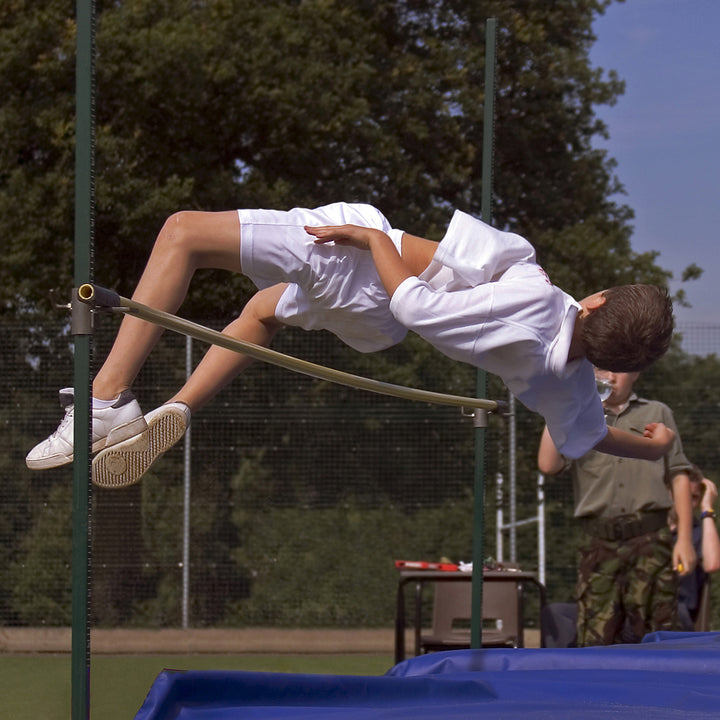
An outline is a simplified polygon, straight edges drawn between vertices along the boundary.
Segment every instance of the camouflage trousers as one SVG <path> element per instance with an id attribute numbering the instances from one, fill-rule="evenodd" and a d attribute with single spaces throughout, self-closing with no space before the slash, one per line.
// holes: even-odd
<path id="1" fill-rule="evenodd" d="M 585 535 L 588 541 L 578 550 L 578 581 L 576 590 L 578 606 L 577 646 L 602 645 L 639 642 L 646 633 L 662 630 L 672 630 L 677 628 L 677 580 L 672 567 L 673 538 L 668 527 L 623 541 L 611 541 Z"/>

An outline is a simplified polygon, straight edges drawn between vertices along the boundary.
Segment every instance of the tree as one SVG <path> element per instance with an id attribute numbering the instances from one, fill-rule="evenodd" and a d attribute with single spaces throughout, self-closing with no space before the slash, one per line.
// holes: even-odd
<path id="1" fill-rule="evenodd" d="M 634 255 L 629 244 L 629 209 L 610 200 L 619 187 L 612 161 L 590 144 L 607 130 L 593 113 L 596 106 L 614 102 L 624 87 L 616 76 L 591 67 L 592 22 L 610 0 L 563 0 L 557 3 L 396 1 L 368 2 L 214 0 L 210 2 L 130 0 L 102 5 L 98 13 L 97 60 L 97 272 L 103 283 L 130 292 L 163 218 L 176 209 L 315 204 L 341 199 L 377 203 L 398 227 L 438 237 L 453 206 L 478 213 L 481 189 L 484 22 L 495 15 L 499 23 L 495 220 L 531 237 L 550 273 L 583 258 L 588 240 L 616 261 L 588 264 L 580 292 L 612 284 L 620 274 L 665 279 L 652 256 Z M 73 24 L 64 2 L 46 0 L 29 10 L 6 5 L 0 12 L 0 41 L 3 45 L 0 124 L 4 139 L 0 180 L 0 224 L 10 244 L 3 250 L 2 300 L 15 308 L 37 306 L 50 288 L 69 288 L 71 273 L 73 144 Z M 216 288 L 209 278 L 191 306 L 234 311 L 249 287 L 223 278 Z"/>
<path id="2" fill-rule="evenodd" d="M 162 0 L 118 0 L 98 4 L 96 129 L 97 136 L 96 281 L 130 295 L 163 219 L 177 209 L 312 205 L 343 199 L 377 204 L 397 227 L 439 240 L 454 206 L 477 214 L 480 207 L 485 18 L 498 17 L 495 222 L 528 236 L 555 282 L 577 295 L 628 280 L 667 281 L 668 273 L 656 265 L 654 254 L 635 254 L 630 246 L 632 212 L 612 199 L 620 188 L 611 159 L 591 146 L 606 130 L 593 113 L 599 104 L 614 102 L 624 88 L 617 77 L 589 65 L 593 21 L 610 0 L 557 0 L 551 4 L 521 0 L 347 0 Z M 13 1 L 0 6 L 0 227 L 5 241 L 0 249 L 0 322 L 21 316 L 31 337 L 22 367 L 6 383 L 66 372 L 71 358 L 66 327 L 61 330 L 46 297 L 51 288 L 67 299 L 72 282 L 74 135 L 74 23 L 68 4 L 62 0 Z M 433 448 L 439 467 L 469 466 L 472 447 L 449 423 L 436 430 L 413 420 L 414 433 L 393 447 L 371 454 L 346 441 L 344 422 L 330 422 L 311 458 L 313 471 L 305 487 L 297 487 L 298 462 L 308 434 L 300 423 L 281 430 L 247 422 L 249 403 L 307 414 L 330 405 L 360 419 L 357 435 L 368 441 L 383 436 L 383 423 L 352 394 L 266 370 L 267 386 L 248 374 L 227 401 L 253 439 L 253 453 L 270 447 L 262 466 L 272 470 L 275 505 L 293 501 L 321 508 L 344 499 L 333 483 L 340 467 L 356 471 L 343 487 L 348 495 L 397 502 L 407 488 L 422 481 L 431 489 L 416 505 L 443 503 L 452 492 L 413 448 Z M 387 380 L 463 394 L 472 392 L 475 371 L 447 360 L 414 337 L 387 352 L 369 358 L 349 351 L 327 334 L 288 332 L 278 339 L 278 348 Z M 203 272 L 181 312 L 217 327 L 238 311 L 253 289 L 242 278 Z M 226 483 L 249 454 L 245 446 L 202 461 L 199 473 Z M 144 499 L 144 513 L 170 538 L 178 533 L 162 503 L 178 495 L 161 484 Z M 229 524 L 224 492 L 213 491 L 202 516 L 214 557 L 224 550 L 209 528 L 213 519 Z M 162 589 L 178 568 L 151 542 L 153 582 Z M 215 584 L 246 582 L 241 572 L 206 576 Z M 29 508 L 15 526 L 37 528 L 38 513 Z M 41 558 L 42 532 L 33 528 L 31 551 Z M 144 613 L 167 612 L 167 605 L 148 599 Z M 43 481 L 46 495 L 64 474 L 60 471 Z M 127 608 L 103 608 L 104 617 L 125 616 Z M 144 394 L 156 400 L 160 393 L 150 380 Z"/>

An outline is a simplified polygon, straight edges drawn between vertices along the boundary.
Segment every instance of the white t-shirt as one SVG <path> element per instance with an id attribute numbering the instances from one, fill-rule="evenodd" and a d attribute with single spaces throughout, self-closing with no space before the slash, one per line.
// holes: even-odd
<path id="1" fill-rule="evenodd" d="M 498 375 L 523 404 L 544 416 L 554 443 L 562 454 L 571 458 L 581 457 L 605 436 L 607 428 L 591 365 L 585 358 L 568 364 L 567 356 L 579 304 L 568 295 L 553 285 L 536 261 L 533 247 L 519 235 L 499 231 L 457 210 L 430 265 L 421 276 L 408 278 L 397 288 L 391 299 L 390 310 L 400 323 L 418 334 L 446 355 Z"/>

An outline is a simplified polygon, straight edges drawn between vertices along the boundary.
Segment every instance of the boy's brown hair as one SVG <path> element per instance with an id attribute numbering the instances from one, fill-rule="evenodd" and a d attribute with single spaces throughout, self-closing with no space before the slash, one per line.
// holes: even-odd
<path id="1" fill-rule="evenodd" d="M 687 474 L 689 478 L 690 482 L 699 483 L 704 479 L 703 473 L 697 465 L 691 463 L 691 467 L 687 470 Z"/>
<path id="2" fill-rule="evenodd" d="M 614 287 L 604 291 L 605 302 L 584 318 L 581 339 L 586 356 L 596 367 L 613 372 L 638 372 L 644 370 L 663 355 L 669 347 L 673 331 L 673 313 L 672 302 L 667 290 L 658 286 L 637 284 Z"/>

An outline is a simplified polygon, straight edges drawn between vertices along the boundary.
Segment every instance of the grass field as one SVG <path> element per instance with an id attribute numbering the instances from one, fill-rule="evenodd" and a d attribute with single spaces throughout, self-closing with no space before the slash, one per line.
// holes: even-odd
<path id="1" fill-rule="evenodd" d="M 156 676 L 164 669 L 191 670 L 230 670 L 347 675 L 381 675 L 393 665 L 392 655 L 353 654 L 349 655 L 253 655 L 180 655 L 158 656 L 147 655 L 93 656 L 91 667 L 91 720 L 132 720 L 142 704 Z M 0 656 L 0 697 L 2 701 L 2 717 L 15 720 L 35 718 L 46 720 L 66 720 L 70 717 L 71 701 L 71 660 L 69 655 L 21 654 Z"/>

